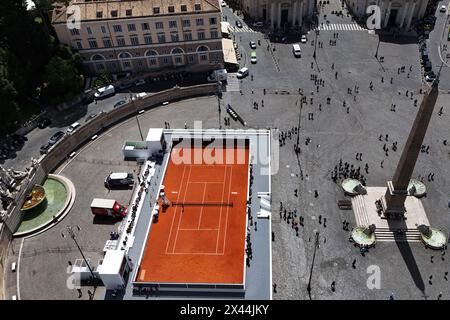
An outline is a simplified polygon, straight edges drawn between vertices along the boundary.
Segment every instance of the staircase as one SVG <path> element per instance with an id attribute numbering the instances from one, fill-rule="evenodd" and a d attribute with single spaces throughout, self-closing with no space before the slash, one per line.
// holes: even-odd
<path id="1" fill-rule="evenodd" d="M 416 242 L 421 242 L 421 236 L 420 232 L 416 229 L 395 229 L 383 228 L 377 227 L 375 233 L 377 241 L 385 241 Z M 355 216 L 357 227 L 368 227 L 370 223 L 365 204 L 364 199 L 362 195 L 358 195 L 352 198 L 352 205 Z"/>
<path id="2" fill-rule="evenodd" d="M 421 242 L 421 236 L 420 232 L 416 229 L 396 229 L 380 228 L 376 228 L 375 234 L 377 241 L 389 241 L 412 242 Z M 397 231 L 403 231 L 400 235 Z"/>
<path id="3" fill-rule="evenodd" d="M 352 198 L 352 205 L 356 220 L 356 222 L 357 226 L 366 227 L 368 227 L 370 223 L 369 224 L 369 219 L 367 213 L 367 211 L 364 200 L 362 195 L 358 195 Z"/>

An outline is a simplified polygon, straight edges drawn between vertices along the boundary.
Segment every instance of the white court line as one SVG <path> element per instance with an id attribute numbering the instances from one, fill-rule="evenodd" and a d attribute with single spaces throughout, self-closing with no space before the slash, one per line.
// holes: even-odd
<path id="1" fill-rule="evenodd" d="M 221 184 L 221 182 L 197 182 L 193 181 L 195 182 L 188 182 L 188 184 Z"/>
<path id="2" fill-rule="evenodd" d="M 200 252 L 202 253 L 194 252 L 188 252 L 184 253 L 180 252 L 176 252 L 172 253 L 167 253 L 170 255 L 208 255 L 221 256 L 225 254 L 223 253 L 220 254 L 216 253 L 208 253 Z"/>
<path id="3" fill-rule="evenodd" d="M 220 229 L 214 228 L 206 228 L 202 229 L 190 228 L 181 228 L 178 230 L 185 231 L 216 231 Z"/>
<path id="4" fill-rule="evenodd" d="M 175 218 L 176 214 L 178 208 L 175 208 L 172 220 L 171 228 L 170 228 L 168 240 L 167 239 L 166 252 L 164 253 L 168 254 L 168 250 L 171 237 L 171 235 Z M 183 172 L 181 182 L 183 182 L 185 174 L 186 167 L 183 167 Z M 180 183 L 180 189 L 178 191 L 178 196 L 176 200 L 178 200 L 179 195 L 179 191 L 180 193 L 182 187 L 182 183 Z"/>
<path id="5" fill-rule="evenodd" d="M 227 207 L 226 212 L 225 233 L 224 236 L 224 242 L 222 254 L 226 253 L 225 252 L 226 243 L 227 231 L 227 224 L 229 209 L 229 207 Z M 230 169 L 231 168 L 229 184 L 230 184 L 228 194 L 228 203 L 230 200 L 230 196 L 232 181 L 232 171 L 233 167 L 231 165 Z"/>
<path id="6" fill-rule="evenodd" d="M 176 244 L 179 230 L 179 228 L 181 224 L 183 212 L 183 210 L 182 210 L 180 214 L 180 217 L 177 226 L 177 230 L 174 242 L 172 253 L 176 252 L 175 251 Z M 185 200 L 188 188 L 188 183 L 186 183 L 186 191 L 183 197 L 183 202 L 185 202 Z M 188 182 L 190 180 L 191 170 L 191 165 L 189 168 Z M 183 206 L 181 207 L 183 208 Z"/>
<path id="7" fill-rule="evenodd" d="M 221 220 L 223 207 L 221 207 L 220 210 L 219 220 L 217 236 L 216 243 L 216 255 L 217 253 L 218 245 L 220 233 Z M 225 189 L 226 179 L 226 174 L 228 167 L 226 167 L 224 173 L 223 187 L 222 192 L 221 199 L 223 199 Z"/>
<path id="8" fill-rule="evenodd" d="M 204 206 L 201 206 L 200 215 L 198 223 L 198 227 L 197 230 L 200 229 L 202 214 Z M 202 199 L 202 203 L 206 202 L 205 201 L 206 189 L 207 185 L 205 182 L 204 187 L 204 191 Z"/>

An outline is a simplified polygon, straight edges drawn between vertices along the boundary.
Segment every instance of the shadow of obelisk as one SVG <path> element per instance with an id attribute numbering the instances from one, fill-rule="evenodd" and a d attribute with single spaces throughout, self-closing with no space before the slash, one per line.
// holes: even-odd
<path id="1" fill-rule="evenodd" d="M 384 196 L 380 200 L 382 205 L 385 218 L 390 219 L 405 219 L 405 201 L 408 194 L 408 186 L 414 170 L 415 165 L 419 155 L 423 142 L 438 96 L 438 78 L 432 84 L 431 89 L 426 93 L 418 111 L 398 164 L 393 177 L 392 181 L 388 181 L 388 187 Z"/>
<path id="2" fill-rule="evenodd" d="M 406 216 L 405 201 L 408 195 L 407 189 L 415 167 L 423 142 L 438 96 L 438 79 L 433 82 L 431 89 L 426 93 L 418 111 L 395 172 L 392 181 L 388 181 L 388 187 L 384 195 L 377 201 L 382 207 L 382 212 L 388 223 L 390 230 L 408 230 L 405 220 Z M 409 243 L 402 238 L 402 233 L 395 232 L 395 240 L 401 254 L 416 286 L 424 295 L 425 292 L 425 285 L 411 249 Z"/>

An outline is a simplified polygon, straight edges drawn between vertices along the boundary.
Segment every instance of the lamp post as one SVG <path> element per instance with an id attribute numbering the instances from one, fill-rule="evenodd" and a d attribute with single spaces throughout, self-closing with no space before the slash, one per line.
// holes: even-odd
<path id="1" fill-rule="evenodd" d="M 92 278 L 92 279 L 96 279 L 96 277 L 94 274 L 92 269 L 87 260 L 76 239 L 76 233 L 77 233 L 82 229 L 78 226 L 76 226 L 75 232 L 72 226 L 67 226 L 66 228 L 68 235 L 72 238 L 76 245 L 86 264 L 91 274 Z M 61 235 L 64 239 L 66 236 L 62 230 Z"/>
<path id="2" fill-rule="evenodd" d="M 316 54 L 317 42 L 318 30 L 315 30 L 315 39 L 314 46 L 315 44 L 314 49 L 313 57 L 315 61 L 316 59 Z"/>
<path id="3" fill-rule="evenodd" d="M 222 85 L 221 81 L 218 80 L 218 84 L 217 82 L 218 87 L 218 91 L 217 98 L 218 103 L 219 121 L 219 129 L 222 129 L 221 118 L 221 105 L 220 100 L 222 96 Z"/>
<path id="4" fill-rule="evenodd" d="M 378 52 L 380 44 L 380 39 L 379 37 L 377 47 L 375 55 L 375 58 L 378 59 Z"/>
<path id="5" fill-rule="evenodd" d="M 319 245 L 319 232 L 317 231 L 316 230 L 315 237 L 316 235 L 315 240 L 314 249 L 312 263 L 310 271 L 309 279 L 307 289 L 310 301 L 311 299 L 312 301 L 311 292 L 311 286 L 312 276 L 315 259 L 316 251 Z"/>
<path id="6" fill-rule="evenodd" d="M 138 112 L 136 104 L 135 106 L 136 112 L 135 116 L 137 124 L 141 139 L 141 141 L 144 141 L 143 135 L 141 130 L 140 123 L 138 119 Z M 134 101 L 131 93 L 130 91 L 130 99 L 131 103 L 133 103 L 134 105 Z"/>

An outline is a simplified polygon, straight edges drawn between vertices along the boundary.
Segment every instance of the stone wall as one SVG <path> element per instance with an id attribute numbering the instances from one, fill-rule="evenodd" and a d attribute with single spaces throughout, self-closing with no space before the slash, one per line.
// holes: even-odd
<path id="1" fill-rule="evenodd" d="M 12 237 L 11 233 L 4 223 L 0 223 L 0 300 L 4 300 L 5 299 L 3 290 L 4 286 L 5 277 L 4 276 L 5 272 L 7 272 L 8 268 L 8 266 L 6 266 L 7 254 L 8 247 Z"/>

